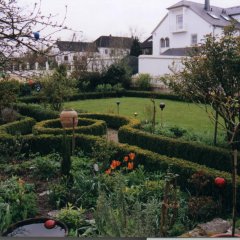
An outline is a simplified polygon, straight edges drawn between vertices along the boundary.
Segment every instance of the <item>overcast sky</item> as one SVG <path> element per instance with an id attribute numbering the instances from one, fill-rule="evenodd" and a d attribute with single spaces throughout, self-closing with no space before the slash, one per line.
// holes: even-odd
<path id="1" fill-rule="evenodd" d="M 143 40 L 148 37 L 167 12 L 166 8 L 180 1 L 181 0 L 42 0 L 42 11 L 45 16 L 50 13 L 54 14 L 58 14 L 60 19 L 63 19 L 66 4 L 68 7 L 66 25 L 77 31 L 77 40 L 92 41 L 102 35 L 125 36 L 131 36 L 130 28 L 134 32 Z M 240 6 L 240 0 L 210 0 L 210 4 L 221 7 L 225 7 Z M 73 33 L 68 31 L 65 31 L 60 34 L 58 34 L 61 40 L 70 40 Z M 19 0 L 22 6 L 32 5 L 39 0 Z M 191 0 L 197 2 L 204 3 L 204 0 Z"/>

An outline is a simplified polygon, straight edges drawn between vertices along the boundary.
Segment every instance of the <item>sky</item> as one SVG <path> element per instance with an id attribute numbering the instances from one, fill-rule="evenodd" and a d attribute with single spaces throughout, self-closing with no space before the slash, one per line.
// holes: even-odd
<path id="1" fill-rule="evenodd" d="M 67 26 L 75 31 L 76 40 L 87 41 L 93 41 L 102 35 L 123 36 L 127 36 L 129 37 L 133 34 L 139 37 L 141 41 L 145 40 L 151 33 L 165 15 L 166 15 L 168 7 L 180 1 L 181 0 L 41 0 L 41 7 L 43 15 L 47 15 L 50 13 L 56 15 L 56 19 L 62 20 L 65 13 L 65 7 L 67 4 L 67 17 L 65 23 Z M 240 0 L 210 0 L 210 4 L 215 6 L 224 7 L 240 6 Z M 73 31 L 63 31 L 56 36 L 63 40 L 71 40 L 73 35 Z M 24 7 L 31 6 L 39 0 L 19 0 L 19 5 Z M 194 2 L 204 3 L 204 0 L 191 0 Z"/>

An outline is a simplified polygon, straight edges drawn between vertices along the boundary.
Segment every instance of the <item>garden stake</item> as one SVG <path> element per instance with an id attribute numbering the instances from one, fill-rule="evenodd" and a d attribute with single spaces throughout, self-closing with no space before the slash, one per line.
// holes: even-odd
<path id="1" fill-rule="evenodd" d="M 156 100 L 152 99 L 151 100 L 153 104 L 153 111 L 152 126 L 152 132 L 153 134 L 155 130 L 156 118 L 156 110 L 155 101 Z"/>
<path id="2" fill-rule="evenodd" d="M 73 117 L 73 126 L 72 139 L 72 155 L 74 155 L 75 145 L 75 129 L 74 125 L 75 121 L 75 117 Z"/>

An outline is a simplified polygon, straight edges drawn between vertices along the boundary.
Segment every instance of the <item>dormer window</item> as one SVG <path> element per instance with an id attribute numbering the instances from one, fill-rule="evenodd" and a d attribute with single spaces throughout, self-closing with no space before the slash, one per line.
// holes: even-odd
<path id="1" fill-rule="evenodd" d="M 232 20 L 231 19 L 228 15 L 224 14 L 221 14 L 221 17 L 228 21 Z"/>
<path id="2" fill-rule="evenodd" d="M 176 29 L 179 30 L 183 29 L 183 14 L 178 14 L 180 15 L 176 15 Z"/>
<path id="3" fill-rule="evenodd" d="M 207 12 L 208 15 L 215 19 L 219 19 L 219 18 L 215 13 L 211 12 Z"/>

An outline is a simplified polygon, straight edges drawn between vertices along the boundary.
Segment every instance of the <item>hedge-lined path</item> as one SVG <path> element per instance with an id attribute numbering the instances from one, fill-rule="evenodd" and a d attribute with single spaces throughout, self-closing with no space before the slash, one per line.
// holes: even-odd
<path id="1" fill-rule="evenodd" d="M 119 143 L 118 135 L 118 131 L 110 128 L 107 129 L 107 133 L 106 137 L 108 141 L 112 141 L 116 143 Z"/>

